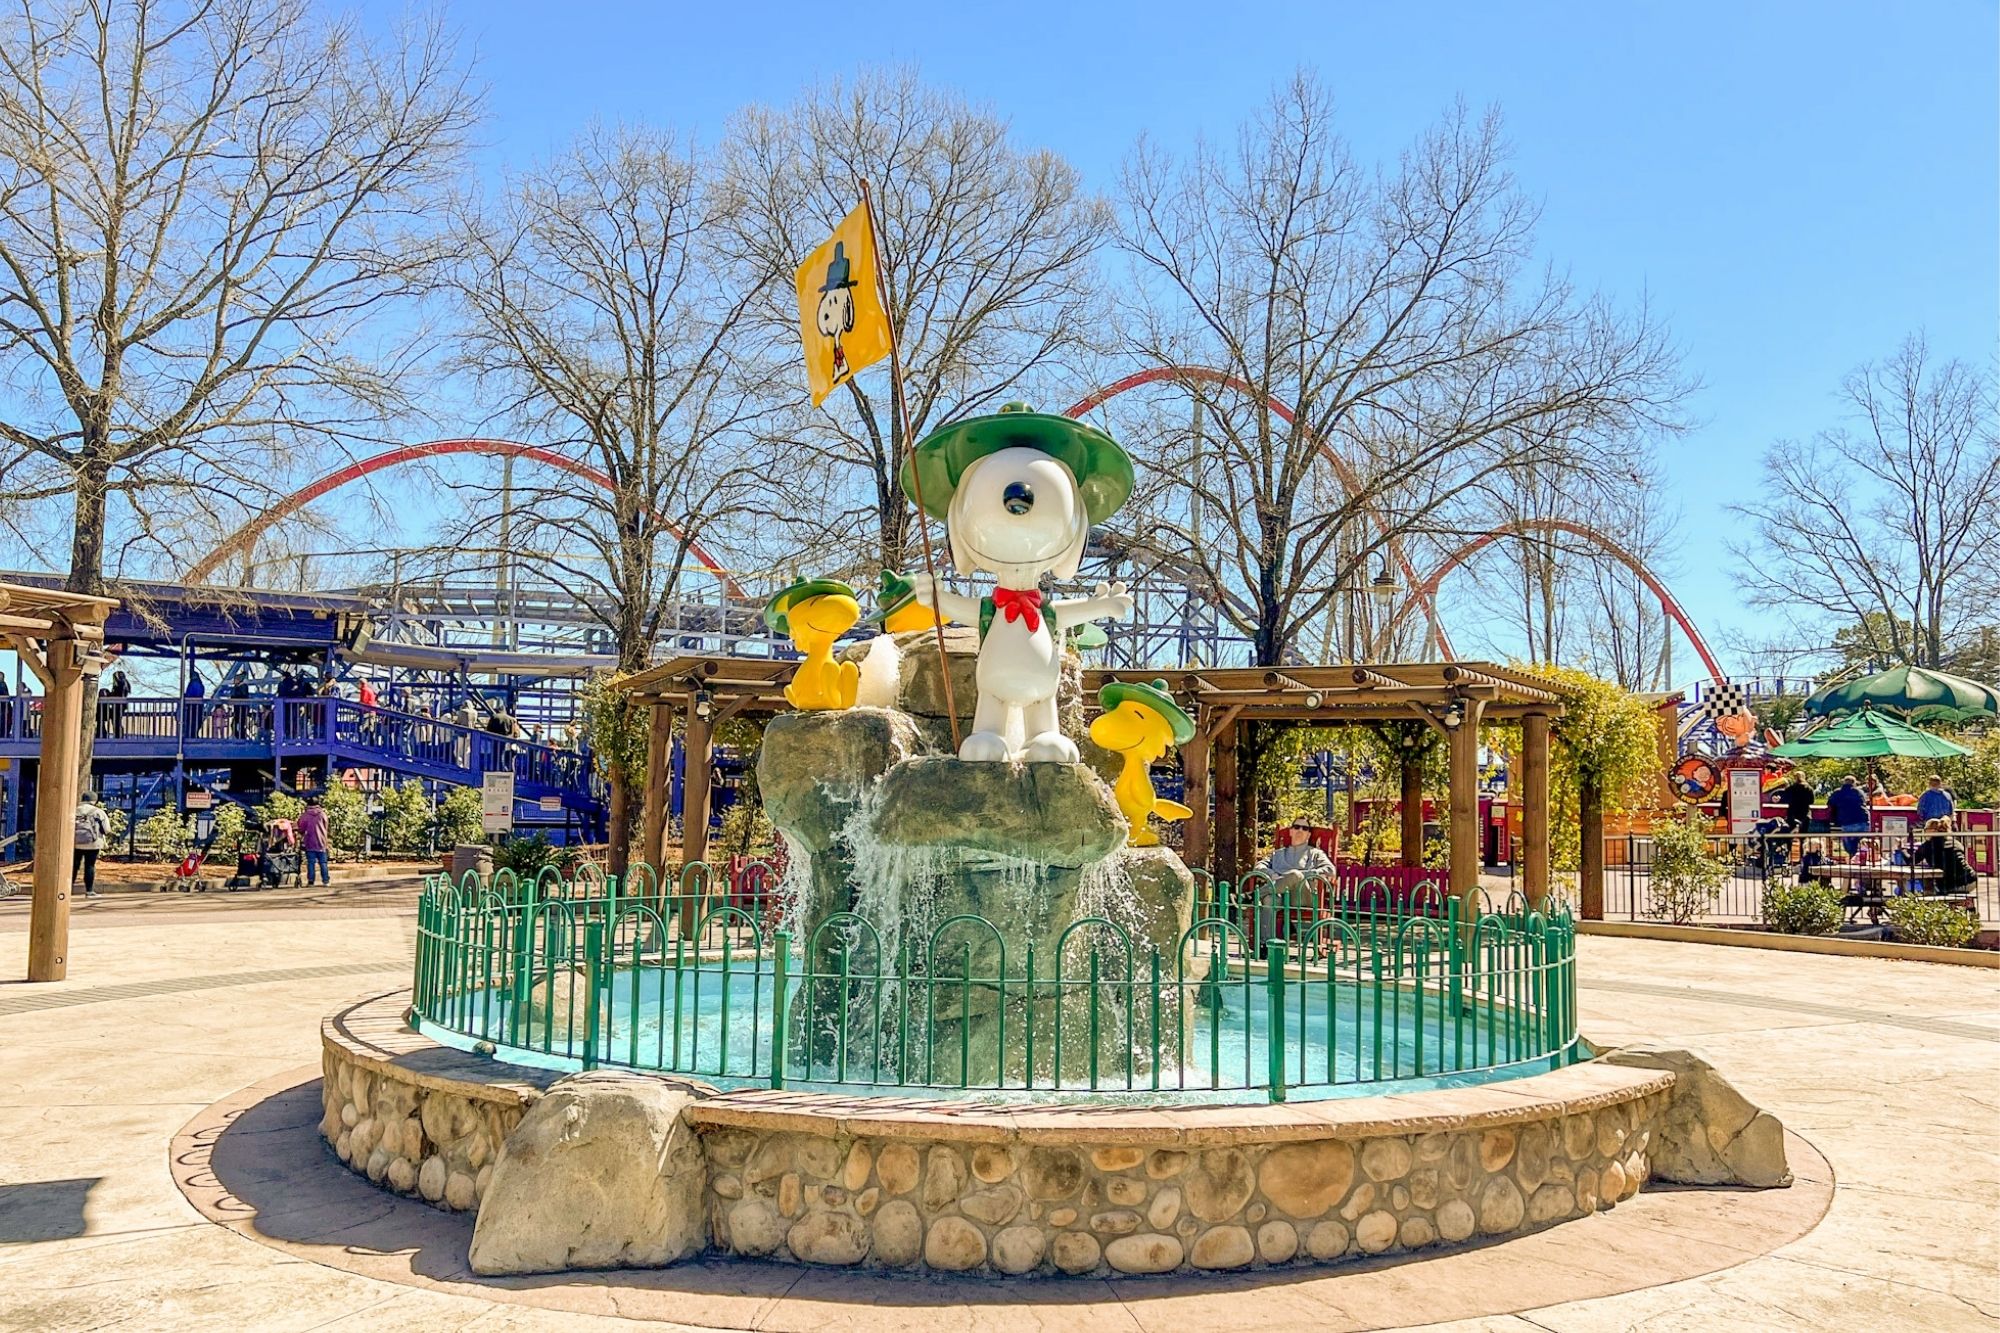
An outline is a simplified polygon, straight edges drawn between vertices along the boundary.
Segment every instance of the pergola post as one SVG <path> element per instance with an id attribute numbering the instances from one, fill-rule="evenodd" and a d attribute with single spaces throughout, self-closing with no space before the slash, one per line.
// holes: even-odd
<path id="1" fill-rule="evenodd" d="M 1522 715 L 1523 742 L 1520 778 L 1522 806 L 1522 851 L 1524 886 L 1529 908 L 1542 911 L 1550 890 L 1549 748 L 1550 718 L 1546 713 L 1533 712 Z"/>
<path id="2" fill-rule="evenodd" d="M 668 825 L 667 800 L 668 802 L 672 712 L 655 699 L 648 704 L 649 716 L 645 787 L 643 799 L 641 856 L 657 877 L 664 872 Z"/>
<path id="3" fill-rule="evenodd" d="M 1467 927 L 1480 916 L 1480 845 L 1478 815 L 1478 754 L 1480 721 L 1484 711 L 1484 700 L 1463 697 L 1453 704 L 1460 711 L 1460 723 L 1449 731 L 1449 883 L 1453 896 L 1461 902 L 1461 920 Z"/>
<path id="4" fill-rule="evenodd" d="M 1604 913 L 1604 883 L 1603 796 L 1601 786 L 1595 776 L 1587 772 L 1579 776 L 1579 906 L 1581 919 L 1602 921 Z"/>
<path id="5" fill-rule="evenodd" d="M 1183 859 L 1191 867 L 1209 870 L 1211 847 L 1210 793 L 1210 739 L 1198 729 L 1196 733 L 1180 750 L 1185 780 L 1184 803 L 1193 811 L 1183 826 Z"/>
<path id="6" fill-rule="evenodd" d="M 85 689 L 82 648 L 71 625 L 59 622 L 53 626 L 39 664 L 45 689 L 41 745 L 37 773 L 36 830 L 27 978 L 31 982 L 61 981 L 66 978 L 74 851 L 74 820 L 79 797 L 80 721 Z M 17 645 L 27 658 L 27 645 Z"/>
<path id="7" fill-rule="evenodd" d="M 1214 737 L 1214 874 L 1217 881 L 1234 884 L 1238 878 L 1240 825 L 1238 779 L 1238 725 L 1232 721 Z"/>
<path id="8" fill-rule="evenodd" d="M 1420 867 L 1424 859 L 1423 834 L 1423 777 L 1421 752 L 1404 746 L 1401 751 L 1400 790 L 1400 818 L 1401 864 L 1406 867 Z"/>
<path id="9" fill-rule="evenodd" d="M 707 710 L 713 706 L 699 695 L 689 701 L 685 715 L 684 738 L 682 867 L 706 859 L 712 775 L 711 757 L 712 739 L 712 720 Z M 682 936 L 692 938 L 697 918 L 704 905 L 684 896 L 679 903 Z"/>

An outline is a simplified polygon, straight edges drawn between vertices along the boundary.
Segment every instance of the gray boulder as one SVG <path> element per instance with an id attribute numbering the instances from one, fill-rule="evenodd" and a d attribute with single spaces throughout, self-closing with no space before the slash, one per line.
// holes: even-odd
<path id="1" fill-rule="evenodd" d="M 924 741 L 910 715 L 885 709 L 857 708 L 843 711 L 790 712 L 777 715 L 767 725 L 758 756 L 758 786 L 771 821 L 813 853 L 827 850 L 858 806 L 865 792 L 893 766 L 925 750 Z"/>
<path id="2" fill-rule="evenodd" d="M 1728 1184 L 1767 1188 L 1791 1185 L 1782 1122 L 1751 1103 L 1706 1062 L 1686 1050 L 1640 1044 L 1610 1051 L 1599 1057 L 1609 1064 L 1671 1071 L 1675 1077 L 1668 1108 L 1648 1150 L 1651 1176 L 1678 1184 Z"/>
<path id="3" fill-rule="evenodd" d="M 911 759 L 890 770 L 883 779 L 872 831 L 879 842 L 900 847 L 941 847 L 1075 869 L 1103 860 L 1124 844 L 1128 828 L 1108 785 L 1085 765 L 968 763 L 944 755 Z"/>
<path id="4" fill-rule="evenodd" d="M 653 1077 L 594 1070 L 558 1081 L 532 1106 L 502 1146 L 478 1212 L 469 1255 L 471 1269 L 482 1276 L 668 1265 L 699 1252 L 707 1245 L 706 1160 L 694 1131 L 683 1121 L 682 1112 L 695 1098 L 689 1087 Z"/>

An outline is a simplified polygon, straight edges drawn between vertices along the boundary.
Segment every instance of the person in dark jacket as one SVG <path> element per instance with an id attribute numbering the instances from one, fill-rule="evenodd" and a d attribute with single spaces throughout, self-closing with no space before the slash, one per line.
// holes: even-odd
<path id="1" fill-rule="evenodd" d="M 1925 824 L 1926 839 L 1915 849 L 1913 864 L 1939 869 L 1943 874 L 1938 886 L 1941 892 L 1954 893 L 1969 888 L 1976 882 L 1976 876 L 1967 862 L 1959 845 L 1949 837 L 1950 823 L 1945 818 L 1934 818 Z"/>
<path id="2" fill-rule="evenodd" d="M 1831 824 L 1838 830 L 1848 833 L 1867 832 L 1870 826 L 1868 800 L 1854 776 L 1848 774 L 1830 795 L 1827 802 Z M 1857 850 L 1860 839 L 1851 837 L 1843 839 L 1843 847 L 1850 856 Z"/>
<path id="3" fill-rule="evenodd" d="M 1785 811 L 1785 831 L 1791 833 L 1803 833 L 1807 831 L 1815 795 L 1810 785 L 1795 770 L 1789 783 L 1782 788 L 1780 795 Z"/>

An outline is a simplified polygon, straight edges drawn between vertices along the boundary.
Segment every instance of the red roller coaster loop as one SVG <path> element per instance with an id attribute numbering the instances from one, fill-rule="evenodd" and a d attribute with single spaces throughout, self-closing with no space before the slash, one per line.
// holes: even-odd
<path id="1" fill-rule="evenodd" d="M 243 525 L 187 570 L 183 577 L 187 583 L 201 583 L 222 563 L 252 547 L 266 529 L 330 492 L 379 471 L 424 458 L 461 454 L 522 458 L 541 463 L 590 482 L 608 491 L 615 488 L 607 474 L 547 449 L 515 441 L 478 438 L 452 438 L 402 446 L 344 466 L 289 495 Z M 730 597 L 745 596 L 731 575 L 697 543 L 689 542 L 688 551 L 704 568 L 715 574 Z M 683 535 L 674 527 L 667 525 L 677 538 Z"/>
<path id="2" fill-rule="evenodd" d="M 1606 535 L 1586 525 L 1559 518 L 1522 519 L 1498 526 L 1470 540 L 1439 562 L 1419 585 L 1427 598 L 1434 598 L 1444 576 L 1475 553 L 1502 537 L 1526 535 L 1535 532 L 1560 532 L 1592 542 L 1632 571 L 1659 601 L 1665 614 L 1679 627 L 1712 678 L 1722 680 L 1726 677 L 1700 632 L 1665 584 L 1637 556 Z M 1388 628 L 1390 633 L 1407 615 L 1411 602 L 1406 602 L 1392 614 Z"/>
<path id="3" fill-rule="evenodd" d="M 1212 368 L 1193 366 L 1162 366 L 1140 371 L 1100 388 L 1065 410 L 1064 415 L 1076 419 L 1130 390 L 1149 384 L 1169 381 L 1214 383 L 1254 397 L 1256 390 L 1244 380 Z M 1387 548 L 1412 592 L 1412 599 L 1422 605 L 1440 655 L 1448 661 L 1455 655 L 1435 606 L 1434 588 L 1423 590 L 1400 542 L 1390 535 Z M 1329 463 L 1350 497 L 1361 493 L 1360 478 L 1338 454 L 1315 435 L 1311 441 Z M 1295 411 L 1280 399 L 1267 395 L 1265 402 L 1287 425 L 1295 423 Z M 1387 518 L 1371 509 L 1371 515 L 1386 536 L 1390 530 Z M 1392 626 L 1404 618 L 1398 615 Z"/>

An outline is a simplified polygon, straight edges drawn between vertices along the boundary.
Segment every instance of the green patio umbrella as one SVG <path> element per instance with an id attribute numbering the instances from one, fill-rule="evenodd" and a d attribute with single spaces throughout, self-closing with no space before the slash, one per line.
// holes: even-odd
<path id="1" fill-rule="evenodd" d="M 1804 710 L 1813 716 L 1831 717 L 1858 712 L 1870 707 L 1908 715 L 1926 707 L 1941 707 L 1964 711 L 2000 714 L 2000 691 L 1969 679 L 1919 667 L 1901 666 L 1820 690 L 1807 699 Z"/>
<path id="2" fill-rule="evenodd" d="M 1872 758 L 1892 755 L 1909 757 L 1940 758 L 1966 755 L 1968 751 L 1954 743 L 1866 708 L 1854 715 L 1801 738 L 1775 746 L 1771 753 L 1787 758 Z"/>

